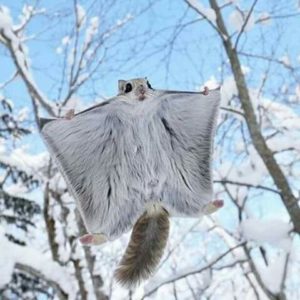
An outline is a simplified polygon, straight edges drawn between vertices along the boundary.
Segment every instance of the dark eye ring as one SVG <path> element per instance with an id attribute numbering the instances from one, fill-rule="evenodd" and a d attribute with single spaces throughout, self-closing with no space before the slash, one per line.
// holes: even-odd
<path id="1" fill-rule="evenodd" d="M 152 89 L 152 87 L 150 83 L 149 82 L 148 80 L 147 82 L 147 87 L 150 89 Z"/>
<path id="2" fill-rule="evenodd" d="M 127 83 L 125 87 L 125 93 L 128 93 L 132 91 L 132 85 L 129 83 Z"/>

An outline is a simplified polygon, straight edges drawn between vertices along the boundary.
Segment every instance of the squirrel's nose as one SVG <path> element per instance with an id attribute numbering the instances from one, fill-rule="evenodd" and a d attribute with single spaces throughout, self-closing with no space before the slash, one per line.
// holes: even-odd
<path id="1" fill-rule="evenodd" d="M 146 90 L 144 86 L 142 85 L 141 84 L 138 88 L 139 93 L 144 94 L 146 93 Z"/>

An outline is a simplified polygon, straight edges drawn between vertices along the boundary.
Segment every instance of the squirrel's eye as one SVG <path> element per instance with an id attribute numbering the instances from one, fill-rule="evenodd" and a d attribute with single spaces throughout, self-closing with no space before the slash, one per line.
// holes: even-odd
<path id="1" fill-rule="evenodd" d="M 149 82 L 148 80 L 147 83 L 148 88 L 152 89 L 152 87 L 150 83 Z"/>
<path id="2" fill-rule="evenodd" d="M 125 93 L 128 93 L 132 91 L 132 85 L 129 83 L 127 83 L 125 89 Z"/>

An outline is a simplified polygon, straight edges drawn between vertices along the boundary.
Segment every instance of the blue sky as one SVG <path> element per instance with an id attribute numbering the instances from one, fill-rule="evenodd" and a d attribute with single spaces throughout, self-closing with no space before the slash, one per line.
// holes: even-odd
<path id="1" fill-rule="evenodd" d="M 212 76 L 220 77 L 221 53 L 224 54 L 219 40 L 206 22 L 201 21 L 185 28 L 177 38 L 169 63 L 169 72 L 166 65 L 169 49 L 165 45 L 171 40 L 175 25 L 180 20 L 185 23 L 199 18 L 183 1 L 157 1 L 146 13 L 136 16 L 141 8 L 148 1 L 140 2 L 125 0 L 108 11 L 94 6 L 89 8 L 90 0 L 81 3 L 89 12 L 89 16 L 100 15 L 100 27 L 105 28 L 106 24 L 114 24 L 118 19 L 122 19 L 128 12 L 136 18 L 122 32 L 122 42 L 113 49 L 105 64 L 99 68 L 96 81 L 93 87 L 99 95 L 111 96 L 116 93 L 118 79 L 147 76 L 154 87 L 190 90 L 194 89 Z M 72 24 L 72 2 L 64 3 L 57 1 L 42 1 L 41 6 L 49 12 L 62 11 L 67 15 L 60 19 L 45 17 L 38 17 L 30 24 L 27 36 L 43 30 L 38 37 L 27 44 L 35 78 L 44 93 L 48 95 L 50 99 L 56 99 L 57 95 L 54 83 L 61 74 L 62 56 L 56 55 L 56 48 L 60 46 L 61 39 L 69 33 Z M 244 51 L 250 50 L 259 54 L 268 53 L 269 49 L 264 49 L 261 40 L 261 33 L 265 34 L 268 47 L 274 47 L 278 57 L 288 54 L 294 62 L 300 54 L 299 40 L 294 35 L 300 24 L 300 19 L 293 18 L 284 20 L 268 26 L 260 26 L 250 32 L 240 41 Z M 6 91 L 7 96 L 18 100 L 20 106 L 28 102 L 26 93 L 22 83 L 10 90 Z M 10 8 L 12 14 L 16 20 L 24 1 L 17 1 L 13 2 L 5 0 L 1 3 Z M 249 64 L 256 70 L 250 73 L 252 84 L 259 78 L 258 74 L 267 64 L 260 59 L 255 65 L 252 60 Z M 8 59 L 2 56 L 0 77 L 1 81 L 11 73 L 13 69 Z M 78 94 L 87 102 L 91 101 L 88 88 L 82 88 Z M 257 6 L 257 11 L 263 11 L 268 4 L 261 0 Z M 296 1 L 291 1 L 283 10 L 290 11 L 291 6 L 296 8 Z M 225 21 L 228 17 L 230 9 L 225 9 L 224 14 Z M 251 1 L 243 1 L 243 6 L 248 8 Z M 280 43 L 276 40 L 278 32 L 281 32 Z M 142 47 L 136 43 L 139 41 L 144 42 L 146 46 Z M 229 69 L 226 65 L 224 70 L 228 75 Z M 274 80 L 269 87 L 274 87 Z M 106 16 L 101 16 L 104 10 Z M 206 5 L 206 1 L 200 1 Z"/>

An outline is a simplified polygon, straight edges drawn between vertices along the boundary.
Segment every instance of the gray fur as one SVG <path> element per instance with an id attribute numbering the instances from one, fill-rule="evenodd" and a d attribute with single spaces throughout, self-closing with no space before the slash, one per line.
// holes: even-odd
<path id="1" fill-rule="evenodd" d="M 102 233 L 113 239 L 128 231 L 144 212 L 147 204 L 159 202 L 172 216 L 183 216 L 198 217 L 206 204 L 212 200 L 211 160 L 213 139 L 218 108 L 220 100 L 220 94 L 218 90 L 211 91 L 207 97 L 199 93 L 159 91 L 155 89 L 145 101 L 127 101 L 124 95 L 117 96 L 103 105 L 99 105 L 78 114 L 72 120 L 58 119 L 49 122 L 41 121 L 44 125 L 41 132 L 52 155 L 55 159 L 75 198 L 89 233 Z"/>

